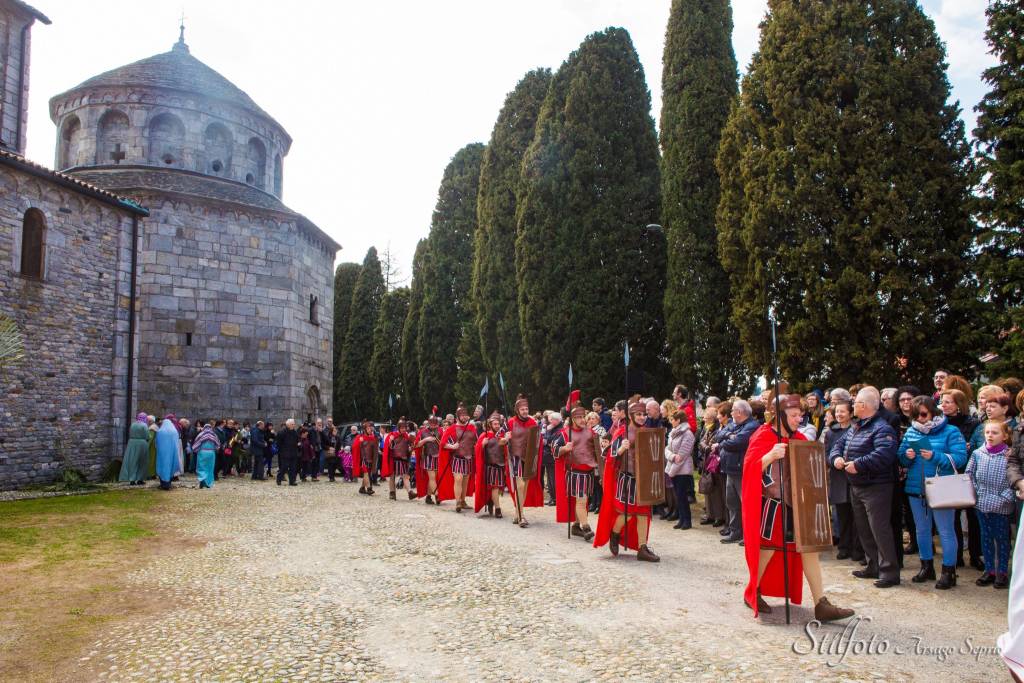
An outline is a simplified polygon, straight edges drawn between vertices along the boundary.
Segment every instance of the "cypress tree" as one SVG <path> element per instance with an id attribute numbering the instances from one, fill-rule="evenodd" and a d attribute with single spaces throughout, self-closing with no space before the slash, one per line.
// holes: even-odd
<path id="1" fill-rule="evenodd" d="M 427 408 L 419 389 L 419 369 L 416 342 L 422 303 L 424 262 L 428 253 L 428 241 L 422 238 L 417 244 L 413 258 L 409 305 L 407 315 L 403 326 L 400 352 L 401 362 L 401 370 L 407 405 L 410 412 L 416 413 Z"/>
<path id="2" fill-rule="evenodd" d="M 484 384 L 487 372 L 481 352 L 480 338 L 476 326 L 475 320 L 471 317 L 464 324 L 456 355 L 458 365 L 455 392 L 456 400 L 471 405 L 476 403 L 480 396 L 480 391 Z M 496 396 L 498 391 L 494 391 L 491 396 Z"/>
<path id="3" fill-rule="evenodd" d="M 446 168 L 440 186 L 428 239 L 430 258 L 425 261 L 423 271 L 423 296 L 416 340 L 420 393 L 427 404 L 437 404 L 443 409 L 454 409 L 458 366 L 456 355 L 467 322 L 472 314 L 469 302 L 472 270 L 473 240 L 476 229 L 476 207 L 481 162 L 484 146 L 475 142 L 459 150 Z"/>
<path id="4" fill-rule="evenodd" d="M 780 366 L 795 384 L 924 381 L 938 365 L 958 371 L 970 364 L 974 333 L 968 326 L 975 287 L 968 280 L 972 229 L 964 208 L 967 195 L 966 143 L 956 104 L 947 104 L 950 90 L 945 71 L 944 50 L 931 22 L 916 3 L 905 0 L 776 0 L 763 24 L 760 46 L 743 81 L 742 95 L 725 128 L 718 163 L 722 191 L 718 214 L 720 256 L 732 283 L 733 316 L 749 366 L 763 372 L 769 371 L 770 343 L 767 322 L 769 303 L 775 307 L 779 322 Z"/>
<path id="5" fill-rule="evenodd" d="M 665 271 L 665 235 L 644 226 L 657 222 L 660 202 L 657 140 L 643 70 L 627 31 L 611 28 L 588 36 L 556 72 L 542 106 L 534 137 L 524 159 L 517 213 L 516 266 L 524 350 L 531 367 L 537 403 L 550 405 L 563 400 L 567 392 L 566 375 L 570 362 L 584 395 L 621 396 L 623 342 L 630 342 L 632 367 L 644 371 L 648 390 L 656 390 L 667 378 L 662 361 L 665 350 L 662 311 Z"/>
<path id="6" fill-rule="evenodd" d="M 721 134 L 737 91 L 737 65 L 731 41 L 733 25 L 730 0 L 673 0 L 663 55 L 661 130 L 662 162 L 662 219 L 668 242 L 667 284 L 664 305 L 666 329 L 673 375 L 691 388 L 723 396 L 746 392 L 752 387 L 752 379 L 742 364 L 742 355 L 726 301 L 730 301 L 729 282 L 718 257 L 715 213 L 719 197 L 719 178 L 715 165 Z"/>
<path id="7" fill-rule="evenodd" d="M 988 25 L 986 36 L 998 63 L 984 72 L 983 78 L 991 89 L 976 108 L 979 115 L 975 132 L 981 191 L 977 207 L 982 230 L 979 239 L 981 250 L 979 269 L 981 274 L 984 295 L 993 303 L 1000 360 L 993 371 L 997 373 L 1014 371 L 1024 367 L 1024 308 L 1020 305 L 1024 297 L 1024 50 L 1024 8 L 1017 2 L 994 0 L 987 9 Z"/>
<path id="8" fill-rule="evenodd" d="M 483 362 L 491 376 L 503 375 L 511 392 L 527 389 L 529 380 L 528 366 L 523 354 L 519 316 L 515 264 L 516 214 L 516 194 L 523 157 L 534 135 L 536 120 L 551 80 L 550 69 L 537 69 L 526 74 L 506 98 L 483 156 L 477 209 L 478 221 L 475 243 L 473 294 L 476 321 Z"/>
<path id="9" fill-rule="evenodd" d="M 370 379 L 369 369 L 374 347 L 374 331 L 385 290 L 384 282 L 376 249 L 372 246 L 367 252 L 353 290 L 349 324 L 342 353 L 340 372 L 339 403 L 335 408 L 340 414 L 340 419 L 353 420 L 369 416 L 378 404 Z"/>
<path id="10" fill-rule="evenodd" d="M 402 287 L 386 293 L 383 298 L 373 333 L 374 344 L 369 369 L 370 381 L 376 403 L 377 414 L 384 416 L 389 413 L 388 398 L 389 394 L 393 395 L 396 401 L 391 412 L 394 418 L 408 413 L 406 392 L 403 386 L 401 367 L 401 354 L 402 332 L 408 314 L 410 297 L 410 288 Z"/>
<path id="11" fill-rule="evenodd" d="M 360 264 L 346 262 L 338 265 L 335 272 L 334 281 L 333 322 L 333 351 L 332 355 L 333 365 L 332 375 L 333 383 L 333 405 L 332 414 L 337 422 L 341 419 L 340 375 L 342 352 L 349 322 L 349 314 L 351 307 L 353 289 L 361 268 Z"/>

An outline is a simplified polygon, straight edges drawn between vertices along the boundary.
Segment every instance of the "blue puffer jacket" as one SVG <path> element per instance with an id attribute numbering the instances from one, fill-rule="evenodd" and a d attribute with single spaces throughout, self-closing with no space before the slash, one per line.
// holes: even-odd
<path id="1" fill-rule="evenodd" d="M 924 495 L 924 478 L 936 476 L 937 472 L 942 475 L 954 474 L 954 468 L 946 454 L 952 457 L 956 468 L 961 469 L 967 464 L 967 445 L 959 429 L 947 421 L 943 416 L 927 434 L 920 432 L 915 422 L 908 429 L 898 449 L 899 463 L 908 470 L 904 489 L 909 494 Z M 934 451 L 931 459 L 924 459 L 918 452 L 921 448 Z M 906 453 L 909 448 L 914 448 L 917 457 L 912 459 L 906 458 Z"/>
<path id="2" fill-rule="evenodd" d="M 895 430 L 877 413 L 870 418 L 856 421 L 834 443 L 828 457 L 831 466 L 838 457 L 843 457 L 846 462 L 855 461 L 858 474 L 847 474 L 850 484 L 858 486 L 894 482 L 896 478 L 897 438 Z"/>
<path id="3" fill-rule="evenodd" d="M 752 435 L 760 425 L 753 418 L 749 418 L 741 424 L 731 423 L 719 431 L 714 438 L 714 442 L 719 444 L 718 451 L 720 459 L 720 474 L 738 475 L 742 474 L 744 458 Z"/>

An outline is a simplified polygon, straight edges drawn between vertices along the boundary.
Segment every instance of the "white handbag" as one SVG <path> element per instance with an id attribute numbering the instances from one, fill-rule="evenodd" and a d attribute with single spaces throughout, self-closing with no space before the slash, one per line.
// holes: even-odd
<path id="1" fill-rule="evenodd" d="M 948 509 L 971 508 L 975 506 L 977 501 L 974 487 L 969 475 L 957 473 L 955 463 L 950 455 L 946 454 L 953 468 L 953 474 L 943 476 L 925 477 L 925 496 L 929 507 L 933 509 Z"/>

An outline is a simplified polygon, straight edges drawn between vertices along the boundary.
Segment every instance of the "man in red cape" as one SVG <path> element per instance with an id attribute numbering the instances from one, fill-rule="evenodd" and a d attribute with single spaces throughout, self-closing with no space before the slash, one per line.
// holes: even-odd
<path id="1" fill-rule="evenodd" d="M 474 475 L 475 481 L 474 512 L 478 513 L 486 504 L 489 513 L 501 519 L 500 497 L 506 482 L 506 462 L 508 458 L 506 445 L 500 437 L 504 430 L 504 417 L 496 411 L 484 422 L 484 430 L 477 439 L 474 452 Z"/>
<path id="2" fill-rule="evenodd" d="M 362 478 L 359 494 L 374 495 L 369 475 L 374 471 L 379 453 L 379 445 L 378 438 L 374 430 L 374 425 L 372 421 L 364 418 L 363 425 L 363 431 L 353 440 L 351 448 L 352 452 L 352 466 L 353 476 Z"/>
<path id="3" fill-rule="evenodd" d="M 441 438 L 442 450 L 447 451 L 449 467 L 447 471 L 441 471 L 438 481 L 439 493 L 446 485 L 445 478 L 450 476 L 453 480 L 454 495 L 456 499 L 456 513 L 469 508 L 465 498 L 473 493 L 473 480 L 472 475 L 474 454 L 477 438 L 476 428 L 471 424 L 469 415 L 464 405 L 460 404 L 456 411 L 456 422 L 445 430 Z"/>
<path id="4" fill-rule="evenodd" d="M 514 481 L 515 485 L 510 487 L 510 492 L 515 508 L 513 523 L 525 529 L 530 525 L 525 518 L 524 507 L 542 507 L 544 503 L 544 493 L 541 477 L 543 472 L 542 459 L 543 439 L 539 438 L 537 444 L 535 476 L 528 480 L 523 477 L 524 458 L 526 454 L 528 429 L 532 427 L 540 428 L 535 419 L 530 416 L 529 402 L 525 396 L 520 394 L 515 401 L 515 415 L 507 422 L 507 429 L 501 439 L 502 444 L 508 447 L 507 467 L 509 474 L 509 481 Z"/>
<path id="5" fill-rule="evenodd" d="M 573 523 L 570 531 L 571 535 L 581 537 L 588 542 L 592 541 L 595 535 L 588 523 L 588 505 L 594 489 L 594 475 L 602 449 L 596 433 L 585 424 L 587 410 L 578 404 L 571 412 L 569 425 L 562 430 L 561 437 L 563 444 L 555 454 L 556 522 L 561 523 Z"/>
<path id="6" fill-rule="evenodd" d="M 784 541 L 783 511 L 789 528 L 793 513 L 783 501 L 768 496 L 766 488 L 782 475 L 782 466 L 774 464 L 786 457 L 789 440 L 807 440 L 798 430 L 803 419 L 803 410 L 799 395 L 779 397 L 777 404 L 782 413 L 778 421 L 783 433 L 779 433 L 773 424 L 775 405 L 769 404 L 765 424 L 758 428 L 751 437 L 744 461 L 742 477 L 742 520 L 745 555 L 749 573 L 749 580 L 744 595 L 745 604 L 753 610 L 755 618 L 761 612 L 770 613 L 771 609 L 761 596 L 786 597 L 782 545 Z M 798 553 L 792 541 L 786 540 L 786 550 L 789 600 L 798 604 L 802 602 L 802 586 L 801 573 L 806 577 L 815 603 L 814 618 L 821 622 L 833 621 L 853 616 L 853 610 L 833 606 L 824 595 L 822 572 L 817 552 Z"/>
<path id="7" fill-rule="evenodd" d="M 448 468 L 448 451 L 440 448 L 441 438 L 439 427 L 439 419 L 433 413 L 429 418 L 426 426 L 417 433 L 415 444 L 417 493 L 418 497 L 425 498 L 425 503 L 429 505 L 435 504 L 440 505 L 442 500 L 449 500 L 453 498 L 453 489 L 450 477 L 446 480 L 445 485 L 439 488 L 437 478 L 439 472 L 445 472 Z"/>
<path id="8" fill-rule="evenodd" d="M 396 500 L 396 477 L 401 477 L 410 501 L 416 497 L 416 493 L 411 487 L 409 467 L 414 443 L 409 431 L 409 424 L 403 416 L 399 420 L 397 426 L 398 430 L 390 433 L 385 437 L 383 449 L 383 457 L 381 469 L 381 475 L 389 479 L 389 500 Z"/>
<path id="9" fill-rule="evenodd" d="M 646 420 L 646 406 L 639 401 L 628 406 L 628 422 L 615 430 L 609 454 L 606 458 L 602 477 L 603 483 L 603 495 L 593 547 L 600 547 L 607 543 L 612 554 L 617 557 L 620 545 L 637 550 L 638 561 L 659 562 L 660 558 L 649 549 L 647 545 L 651 515 L 650 506 L 636 506 L 635 449 L 636 430 L 643 427 Z"/>

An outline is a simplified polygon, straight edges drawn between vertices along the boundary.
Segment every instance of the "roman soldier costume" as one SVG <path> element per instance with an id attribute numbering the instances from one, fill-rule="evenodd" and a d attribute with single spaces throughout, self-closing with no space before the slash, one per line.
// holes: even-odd
<path id="1" fill-rule="evenodd" d="M 368 419 L 363 421 L 363 432 L 352 441 L 352 463 L 353 477 L 362 477 L 362 483 L 359 490 L 360 494 L 370 495 L 374 494 L 370 480 L 370 476 L 375 470 L 379 454 L 379 445 L 378 438 L 374 430 L 374 423 Z"/>
<path id="2" fill-rule="evenodd" d="M 441 448 L 441 433 L 439 427 L 439 421 L 436 415 L 431 415 L 426 426 L 417 433 L 415 443 L 417 495 L 425 500 L 428 505 L 440 504 L 442 500 L 449 500 L 454 497 L 452 483 L 449 477 L 443 485 L 439 486 L 438 477 L 439 472 L 447 471 L 449 464 L 449 451 Z"/>
<path id="3" fill-rule="evenodd" d="M 651 511 L 649 506 L 637 506 L 636 501 L 636 440 L 637 430 L 643 427 L 646 418 L 644 405 L 638 401 L 628 406 L 628 421 L 617 428 L 614 434 L 609 455 L 606 459 L 602 476 L 603 484 L 603 496 L 593 547 L 600 547 L 607 543 L 612 554 L 617 556 L 620 546 L 637 550 L 637 560 L 657 563 L 661 559 L 649 549 L 647 543 L 650 525 Z"/>
<path id="4" fill-rule="evenodd" d="M 541 478 L 543 470 L 541 466 L 543 442 L 540 436 L 540 427 L 535 419 L 529 415 L 529 403 L 525 396 L 519 395 L 515 403 L 515 413 L 508 421 L 502 440 L 506 444 L 508 453 L 507 466 L 509 481 L 516 483 L 509 487 L 515 509 L 514 523 L 523 528 L 530 526 L 522 512 L 525 507 L 542 507 L 544 503 L 544 492 Z M 524 476 L 524 463 L 528 461 L 532 462 L 535 474 L 527 480 Z M 531 446 L 531 437 L 534 433 L 535 446 Z"/>
<path id="5" fill-rule="evenodd" d="M 485 423 L 485 430 L 476 441 L 474 454 L 475 480 L 474 511 L 478 513 L 486 504 L 490 514 L 501 519 L 500 497 L 506 483 L 507 449 L 500 436 L 504 430 L 504 417 L 495 411 Z"/>
<path id="6" fill-rule="evenodd" d="M 806 440 L 805 436 L 787 423 L 789 419 L 784 413 L 774 420 L 769 413 L 767 422 L 756 430 L 751 437 L 744 459 L 741 499 L 745 558 L 748 565 L 749 578 L 743 599 L 755 615 L 772 612 L 761 596 L 787 597 L 799 605 L 802 600 L 802 574 L 806 577 L 816 600 L 814 613 L 817 620 L 823 622 L 839 620 L 854 615 L 853 610 L 835 607 L 823 594 L 821 569 L 817 552 L 799 553 L 792 539 L 792 512 L 788 502 L 782 500 L 778 483 L 784 475 L 781 460 L 771 455 L 777 445 L 787 446 L 790 440 Z M 779 411 L 792 413 L 793 422 L 798 424 L 802 416 L 800 396 L 792 395 L 778 399 Z M 783 578 L 788 574 L 788 588 Z M 787 553 L 781 553 L 784 543 Z M 776 406 L 770 406 L 773 413 Z M 783 516 L 786 520 L 784 531 Z"/>
<path id="7" fill-rule="evenodd" d="M 398 421 L 398 431 L 389 433 L 384 441 L 381 475 L 389 478 L 389 496 L 390 500 L 396 500 L 396 477 L 402 478 L 410 500 L 416 498 L 416 492 L 412 490 L 410 480 L 410 464 L 414 443 L 412 437 L 409 433 L 409 425 L 403 417 Z"/>
<path id="8" fill-rule="evenodd" d="M 445 476 L 450 476 L 453 481 L 454 495 L 456 499 L 456 513 L 469 508 L 465 498 L 473 493 L 473 465 L 477 436 L 476 428 L 471 424 L 469 415 L 464 406 L 460 404 L 456 412 L 456 423 L 447 428 L 441 438 L 442 448 L 448 451 L 449 461 L 449 472 L 442 471 L 438 480 L 439 492 L 444 485 Z"/>
<path id="9" fill-rule="evenodd" d="M 561 431 L 563 446 L 557 450 L 555 465 L 556 521 L 560 523 L 573 523 L 570 532 L 574 536 L 581 537 L 588 542 L 594 539 L 594 533 L 588 523 L 587 514 L 588 503 L 594 489 L 594 475 L 598 470 L 598 458 L 602 452 L 598 434 L 585 424 L 587 410 L 580 405 L 571 411 L 570 424 Z"/>

